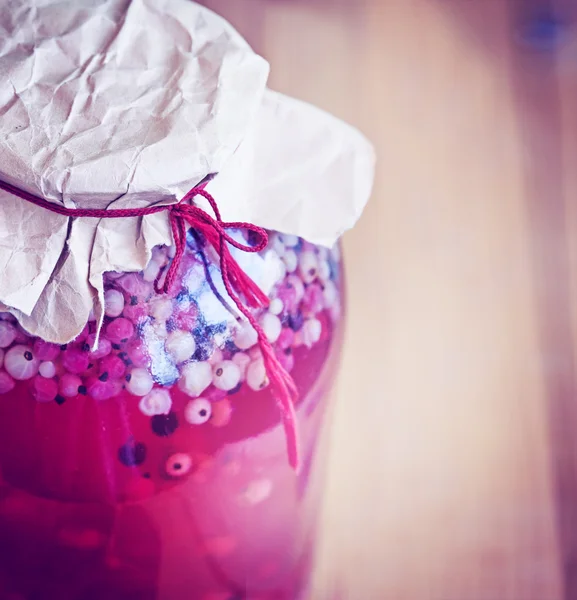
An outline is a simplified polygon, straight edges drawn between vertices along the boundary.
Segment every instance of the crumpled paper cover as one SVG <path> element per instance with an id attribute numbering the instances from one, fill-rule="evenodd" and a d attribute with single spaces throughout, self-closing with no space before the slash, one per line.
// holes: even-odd
<path id="1" fill-rule="evenodd" d="M 269 67 L 224 19 L 188 0 L 4 0 L 0 12 L 0 179 L 70 208 L 127 208 L 176 203 L 186 192 L 213 173 L 219 175 L 206 187 L 216 198 L 224 220 L 242 220 L 330 246 L 358 219 L 371 192 L 375 158 L 370 144 L 353 128 L 310 106 L 266 89 Z M 66 343 L 78 335 L 92 311 L 100 322 L 103 314 L 103 274 L 108 271 L 140 271 L 149 262 L 153 246 L 172 243 L 167 213 L 124 219 L 71 218 L 57 215 L 0 190 L 0 309 L 12 312 L 27 331 L 51 342 Z M 254 255 L 247 264 L 256 273 Z"/>

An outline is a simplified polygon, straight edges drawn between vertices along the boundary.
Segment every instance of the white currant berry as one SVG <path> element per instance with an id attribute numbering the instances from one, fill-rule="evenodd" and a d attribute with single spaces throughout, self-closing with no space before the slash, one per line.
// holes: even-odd
<path id="1" fill-rule="evenodd" d="M 170 477 L 177 478 L 183 477 L 190 472 L 193 466 L 193 462 L 191 456 L 185 453 L 175 453 L 169 457 L 165 465 L 165 471 Z"/>
<path id="2" fill-rule="evenodd" d="M 282 329 L 282 324 L 279 318 L 275 315 L 268 312 L 262 316 L 260 320 L 260 324 L 270 343 L 275 343 L 278 339 L 281 333 Z"/>
<path id="3" fill-rule="evenodd" d="M 301 332 L 302 340 L 304 345 L 310 348 L 319 341 L 321 336 L 322 330 L 322 323 L 318 319 L 314 318 L 305 321 L 302 328 Z"/>
<path id="4" fill-rule="evenodd" d="M 262 351 L 260 347 L 260 345 L 251 348 L 247 353 L 251 361 L 260 360 L 262 360 Z"/>
<path id="5" fill-rule="evenodd" d="M 264 262 L 261 268 L 259 279 L 259 285 L 261 289 L 268 290 L 272 289 L 276 284 L 283 280 L 286 275 L 286 267 L 284 263 L 276 252 L 272 250 L 266 250 L 261 256 Z"/>
<path id="6" fill-rule="evenodd" d="M 256 344 L 258 340 L 258 335 L 256 331 L 249 322 L 243 321 L 239 326 L 234 333 L 234 342 L 237 347 L 242 350 L 247 350 Z"/>
<path id="7" fill-rule="evenodd" d="M 304 283 L 311 283 L 318 277 L 318 259 L 316 254 L 312 251 L 303 251 L 299 258 L 299 273 Z"/>
<path id="8" fill-rule="evenodd" d="M 74 397 L 78 395 L 79 389 L 82 385 L 82 381 L 80 377 L 76 375 L 69 373 L 65 373 L 59 377 L 59 392 L 61 396 L 68 397 Z"/>
<path id="9" fill-rule="evenodd" d="M 104 293 L 105 311 L 105 315 L 111 317 L 117 317 L 121 315 L 123 311 L 125 302 L 123 294 L 119 291 L 115 289 L 109 289 Z"/>
<path id="10" fill-rule="evenodd" d="M 239 367 L 241 375 L 241 379 L 245 379 L 246 371 L 248 366 L 251 362 L 251 358 L 246 353 L 242 352 L 238 352 L 232 357 L 232 361 Z"/>
<path id="11" fill-rule="evenodd" d="M 204 398 L 196 398 L 188 403 L 185 408 L 184 413 L 185 420 L 192 425 L 200 425 L 205 423 L 210 419 L 212 412 L 212 407 L 211 402 Z"/>
<path id="12" fill-rule="evenodd" d="M 218 389 L 226 391 L 229 391 L 233 389 L 240 383 L 241 377 L 241 372 L 239 367 L 231 360 L 225 360 L 213 366 L 213 385 Z"/>
<path id="13" fill-rule="evenodd" d="M 172 405 L 172 401 L 170 393 L 166 389 L 155 388 L 142 398 L 139 403 L 139 409 L 144 415 L 152 417 L 153 416 L 167 414 L 170 412 Z"/>
<path id="14" fill-rule="evenodd" d="M 178 383 L 179 388 L 187 395 L 193 397 L 197 397 L 201 395 L 212 382 L 212 366 L 206 361 L 192 362 L 185 365 L 182 369 L 181 377 Z"/>
<path id="15" fill-rule="evenodd" d="M 208 359 L 209 364 L 213 366 L 223 361 L 223 354 L 222 350 L 219 349 L 221 348 L 215 348 L 212 352 L 212 353 Z"/>
<path id="16" fill-rule="evenodd" d="M 56 367 L 52 361 L 46 361 L 41 363 L 40 363 L 38 371 L 41 376 L 45 378 L 53 378 L 56 374 Z"/>
<path id="17" fill-rule="evenodd" d="M 16 337 L 17 333 L 17 329 L 13 324 L 8 321 L 0 321 L 0 348 L 6 348 L 10 346 L 14 341 Z"/>
<path id="18" fill-rule="evenodd" d="M 247 369 L 246 380 L 250 388 L 256 391 L 263 389 L 270 383 L 265 368 L 264 362 L 262 359 L 251 362 Z"/>
<path id="19" fill-rule="evenodd" d="M 297 348 L 303 346 L 302 329 L 301 327 L 301 330 L 295 332 L 293 342 L 293 348 Z"/>
<path id="20" fill-rule="evenodd" d="M 177 330 L 169 333 L 165 345 L 167 351 L 172 357 L 176 363 L 180 363 L 192 357 L 196 350 L 196 345 L 194 337 L 191 333 L 185 331 Z"/>
<path id="21" fill-rule="evenodd" d="M 336 286 L 333 281 L 327 281 L 324 285 L 323 295 L 324 299 L 324 305 L 326 309 L 330 309 L 337 303 L 339 299 L 339 295 L 338 290 Z"/>
<path id="22" fill-rule="evenodd" d="M 144 396 L 152 390 L 154 382 L 149 372 L 143 368 L 133 368 L 130 372 L 127 377 L 126 389 L 132 394 L 138 396 Z"/>
<path id="23" fill-rule="evenodd" d="M 158 296 L 151 301 L 149 305 L 149 309 L 150 315 L 154 317 L 158 321 L 164 322 L 169 319 L 173 312 L 173 305 L 170 299 Z"/>
<path id="24" fill-rule="evenodd" d="M 301 302 L 304 297 L 305 293 L 305 287 L 302 280 L 299 276 L 295 275 L 290 275 L 286 280 L 287 285 L 293 288 L 294 292 L 294 301 L 297 305 Z"/>
<path id="25" fill-rule="evenodd" d="M 244 490 L 241 498 L 244 503 L 251 505 L 259 504 L 269 498 L 273 489 L 272 481 L 268 479 L 263 479 L 259 480 L 256 480 L 249 483 Z"/>
<path id="26" fill-rule="evenodd" d="M 285 246 L 289 248 L 292 248 L 297 246 L 299 242 L 299 237 L 295 235 L 285 234 L 281 234 L 281 238 Z"/>
<path id="27" fill-rule="evenodd" d="M 282 300 L 279 298 L 274 298 L 270 303 L 269 308 L 269 312 L 277 316 L 281 314 L 283 310 L 284 306 Z"/>
<path id="28" fill-rule="evenodd" d="M 298 256 L 294 250 L 287 250 L 282 258 L 284 264 L 288 273 L 292 273 L 295 272 L 298 266 Z"/>
<path id="29" fill-rule="evenodd" d="M 318 276 L 321 281 L 324 282 L 328 281 L 330 279 L 331 271 L 329 263 L 325 260 L 320 260 L 318 264 Z"/>
<path id="30" fill-rule="evenodd" d="M 16 345 L 7 351 L 4 360 L 4 367 L 10 376 L 17 380 L 26 380 L 31 378 L 37 374 L 40 361 L 35 357 L 31 347 L 24 345 Z"/>
<path id="31" fill-rule="evenodd" d="M 284 256 L 285 250 L 285 246 L 282 240 L 278 234 L 275 234 L 270 241 L 270 246 L 275 253 L 280 257 Z"/>

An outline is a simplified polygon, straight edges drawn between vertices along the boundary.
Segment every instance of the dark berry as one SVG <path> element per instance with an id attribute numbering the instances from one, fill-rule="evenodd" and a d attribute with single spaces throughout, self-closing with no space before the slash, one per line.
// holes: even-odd
<path id="1" fill-rule="evenodd" d="M 31 361 L 33 359 L 33 355 L 30 351 L 26 351 L 24 354 L 24 358 L 28 361 Z"/>
<path id="2" fill-rule="evenodd" d="M 295 314 L 291 314 L 288 318 L 288 325 L 293 331 L 297 331 L 301 329 L 303 325 L 304 321 L 304 317 L 302 313 L 299 312 Z"/>
<path id="3" fill-rule="evenodd" d="M 173 412 L 166 415 L 156 415 L 151 418 L 151 426 L 153 433 L 161 437 L 168 437 L 174 433 L 178 426 L 178 422 L 177 415 Z"/>
<path id="4" fill-rule="evenodd" d="M 126 366 L 130 366 L 132 363 L 132 362 L 127 353 L 128 352 L 120 352 L 119 354 L 118 352 L 118 357 L 123 361 Z"/>
<path id="5" fill-rule="evenodd" d="M 205 346 L 198 346 L 192 358 L 193 358 L 194 361 L 205 361 L 209 358 L 210 354 L 208 348 Z"/>
<path id="6" fill-rule="evenodd" d="M 142 442 L 135 443 L 131 441 L 121 447 L 118 452 L 118 458 L 122 464 L 128 467 L 136 466 L 142 464 L 146 458 L 146 447 Z"/>

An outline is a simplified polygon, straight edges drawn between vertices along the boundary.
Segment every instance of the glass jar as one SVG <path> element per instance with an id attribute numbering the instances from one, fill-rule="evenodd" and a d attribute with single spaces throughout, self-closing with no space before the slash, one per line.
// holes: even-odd
<path id="1" fill-rule="evenodd" d="M 197 235 L 189 232 L 179 280 L 167 296 L 153 293 L 153 280 L 170 258 L 170 248 L 155 248 L 150 265 L 142 273 L 108 273 L 105 279 L 106 314 L 97 348 L 95 344 L 96 321 L 90 321 L 77 339 L 61 347 L 27 335 L 10 314 L 0 313 L 0 598 L 15 600 L 292 600 L 307 597 L 324 469 L 318 449 L 337 367 L 342 333 L 342 276 L 338 247 L 330 251 L 293 236 L 271 234 L 268 248 L 260 253 L 262 274 L 273 278 L 270 308 L 254 313 L 300 392 L 297 413 L 302 463 L 298 474 L 289 466 L 283 427 L 268 382 L 254 330 L 238 322 L 226 299 L 215 258 Z"/>

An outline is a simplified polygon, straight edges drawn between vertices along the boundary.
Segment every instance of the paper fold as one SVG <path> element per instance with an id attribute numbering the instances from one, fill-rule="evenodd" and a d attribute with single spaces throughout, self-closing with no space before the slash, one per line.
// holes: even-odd
<path id="1" fill-rule="evenodd" d="M 0 179 L 71 208 L 128 208 L 176 202 L 209 174 L 219 173 L 207 188 L 216 198 L 225 219 L 247 221 L 329 246 L 358 219 L 371 191 L 374 162 L 372 148 L 358 132 L 317 109 L 265 89 L 269 67 L 223 19 L 189 0 L 91 0 L 90 7 L 53 0 L 13 0 L 0 9 L 0 77 L 5 84 L 0 89 Z M 92 310 L 98 318 L 102 312 L 104 272 L 141 270 L 147 265 L 153 246 L 172 243 L 167 213 L 121 219 L 66 218 L 32 205 L 5 192 L 0 192 L 0 310 L 10 310 L 28 332 L 54 342 L 67 343 L 80 332 Z"/>

